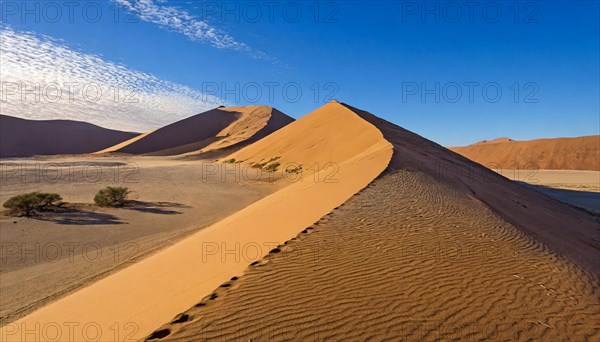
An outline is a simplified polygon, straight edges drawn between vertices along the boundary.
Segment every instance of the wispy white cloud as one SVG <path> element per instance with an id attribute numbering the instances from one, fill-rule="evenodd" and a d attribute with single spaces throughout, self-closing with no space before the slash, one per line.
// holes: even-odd
<path id="1" fill-rule="evenodd" d="M 275 58 L 269 56 L 264 52 L 253 49 L 246 44 L 237 40 L 224 32 L 212 26 L 204 20 L 201 20 L 182 9 L 172 6 L 163 5 L 152 0 L 113 0 L 117 3 L 144 21 L 156 24 L 184 35 L 193 41 L 197 41 L 207 43 L 219 49 L 229 49 L 243 52 L 255 59 L 259 59 L 276 62 Z"/>
<path id="2" fill-rule="evenodd" d="M 0 25 L 0 113 L 30 119 L 67 119 L 91 122 L 106 127 L 126 130 L 141 131 L 150 130 L 223 104 L 223 100 L 211 95 L 207 95 L 186 86 L 161 79 L 153 75 L 130 69 L 125 66 L 106 61 L 97 56 L 74 51 L 64 44 L 46 36 L 39 36 L 30 32 L 17 31 L 5 25 Z"/>

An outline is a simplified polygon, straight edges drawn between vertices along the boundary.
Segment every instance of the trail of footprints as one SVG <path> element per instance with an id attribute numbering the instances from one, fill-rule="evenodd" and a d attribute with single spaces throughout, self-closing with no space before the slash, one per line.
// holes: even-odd
<path id="1" fill-rule="evenodd" d="M 343 205 L 290 240 L 275 248 L 264 258 L 251 264 L 242 278 L 233 277 L 193 307 L 153 333 L 148 340 L 215 340 L 219 341 L 332 340 L 527 340 L 600 340 L 600 294 L 597 282 L 576 266 L 528 237 L 477 202 L 442 186 L 423 175 L 404 171 L 386 173 Z"/>

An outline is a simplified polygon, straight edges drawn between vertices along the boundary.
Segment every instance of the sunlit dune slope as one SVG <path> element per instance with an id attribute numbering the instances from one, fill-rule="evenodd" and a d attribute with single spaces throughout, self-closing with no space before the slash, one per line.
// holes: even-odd
<path id="1" fill-rule="evenodd" d="M 482 142 L 463 147 L 450 147 L 450 149 L 474 161 L 492 169 L 549 169 L 572 170 L 593 170 L 600 171 L 600 135 L 571 138 L 541 139 L 526 141 L 516 141 L 505 138 Z"/>
<path id="2" fill-rule="evenodd" d="M 35 338 L 35 334 L 23 335 L 22 327 L 39 323 L 43 325 L 54 321 L 63 328 L 65 322 L 94 322 L 104 331 L 108 331 L 117 324 L 121 327 L 134 325 L 135 331 L 129 338 L 138 339 L 148 335 L 157 327 L 191 306 L 215 288 L 235 275 L 241 275 L 246 267 L 326 214 L 346 201 L 385 170 L 392 155 L 392 148 L 378 129 L 339 103 L 330 103 L 224 159 L 240 158 L 248 161 L 234 165 L 246 168 L 251 159 L 264 160 L 278 157 L 282 164 L 274 173 L 279 173 L 280 182 L 288 181 L 287 186 L 221 221 L 158 253 L 73 294 L 61 299 L 2 329 L 2 339 L 8 341 Z M 299 163 L 308 167 L 301 173 L 286 174 L 282 163 Z M 80 340 L 84 331 L 76 329 L 72 332 L 75 340 Z M 103 334 L 100 340 L 113 340 L 114 334 Z M 66 337 L 68 325 L 61 331 Z M 334 167 L 320 167 L 328 163 Z M 309 165 L 320 165 L 309 170 Z"/>
<path id="3" fill-rule="evenodd" d="M 600 240 L 597 218 L 511 181 L 435 143 L 359 109 L 342 105 L 376 127 L 393 147 L 393 156 L 386 172 L 343 205 L 246 269 L 246 273 L 227 282 L 150 335 L 150 339 L 177 340 L 374 340 L 393 339 L 420 340 L 480 340 L 565 339 L 594 340 L 599 338 L 597 323 L 600 318 L 599 268 Z M 278 146 L 256 144 L 236 153 L 233 157 L 251 161 L 272 155 L 282 155 L 281 160 L 290 161 Z"/>

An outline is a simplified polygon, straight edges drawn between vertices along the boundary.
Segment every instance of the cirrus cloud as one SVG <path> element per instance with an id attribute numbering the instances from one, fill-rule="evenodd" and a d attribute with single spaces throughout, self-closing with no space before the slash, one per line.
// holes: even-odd
<path id="1" fill-rule="evenodd" d="M 200 92 L 187 86 L 161 79 L 151 74 L 134 70 L 122 65 L 107 61 L 98 56 L 75 51 L 64 44 L 46 36 L 39 36 L 31 32 L 17 31 L 3 24 L 0 31 L 0 88 L 1 114 L 31 119 L 64 119 L 85 121 L 109 128 L 137 131 L 148 131 L 226 103 L 220 98 Z"/>
<path id="2" fill-rule="evenodd" d="M 223 49 L 228 49 L 242 52 L 253 58 L 278 63 L 277 59 L 269 56 L 264 52 L 253 49 L 246 44 L 237 40 L 224 32 L 212 26 L 204 20 L 201 20 L 182 9 L 172 6 L 159 5 L 152 0 L 112 0 L 144 21 L 155 24 L 167 29 L 173 30 L 187 37 L 193 41 L 198 41 L 207 43 L 216 48 Z"/>

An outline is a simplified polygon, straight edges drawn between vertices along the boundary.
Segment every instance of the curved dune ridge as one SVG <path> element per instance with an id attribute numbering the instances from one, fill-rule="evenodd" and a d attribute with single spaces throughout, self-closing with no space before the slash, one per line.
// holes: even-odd
<path id="1" fill-rule="evenodd" d="M 502 138 L 498 138 L 490 140 L 485 140 L 477 142 L 471 145 L 477 145 L 492 144 L 508 142 L 515 141 L 507 137 L 500 137 Z"/>
<path id="2" fill-rule="evenodd" d="M 354 197 L 246 269 L 245 275 L 231 278 L 191 308 L 180 314 L 148 336 L 148 340 L 380 340 L 388 338 L 415 340 L 450 339 L 492 339 L 597 340 L 600 336 L 597 324 L 600 320 L 599 263 L 600 244 L 599 225 L 594 217 L 515 183 L 469 160 L 415 134 L 358 109 L 342 105 L 376 127 L 393 147 L 393 155 L 386 172 Z M 234 155 L 243 158 L 262 158 L 258 151 L 277 153 L 277 147 L 253 146 Z"/>
<path id="3" fill-rule="evenodd" d="M 37 155 L 77 154 L 90 153 L 138 136 L 140 134 L 108 129 L 85 122 L 66 120 L 29 120 L 0 114 L 0 157 L 25 157 Z"/>
<path id="4" fill-rule="evenodd" d="M 231 149 L 240 148 L 255 141 L 292 122 L 292 118 L 269 106 L 248 106 L 246 107 L 220 107 L 179 121 L 130 140 L 102 150 L 96 153 L 123 153 L 161 156 L 176 155 L 200 155 L 218 151 L 225 153 L 231 153 Z"/>
<path id="5" fill-rule="evenodd" d="M 377 128 L 343 105 L 330 103 L 232 155 L 231 158 L 264 160 L 276 157 L 283 163 L 299 163 L 308 166 L 301 174 L 279 172 L 288 184 L 280 190 L 254 203 L 242 210 L 162 251 L 55 302 L 15 322 L 3 327 L 0 332 L 3 341 L 39 340 L 44 327 L 51 326 L 57 329 L 62 339 L 84 340 L 87 324 L 93 324 L 96 331 L 100 331 L 99 340 L 110 341 L 115 340 L 115 326 L 119 329 L 120 337 L 126 336 L 127 340 L 147 337 L 154 329 L 191 306 L 203 297 L 235 275 L 241 275 L 247 267 L 294 236 L 300 231 L 345 202 L 385 170 L 392 156 L 392 147 Z M 75 327 L 68 322 L 80 322 Z"/>
<path id="6" fill-rule="evenodd" d="M 311 226 L 280 248 L 280 252 L 268 255 L 238 278 L 233 278 L 197 304 L 155 331 L 151 340 L 180 341 L 324 341 L 406 340 L 411 341 L 450 340 L 598 340 L 599 302 L 598 287 L 585 281 L 586 275 L 577 267 L 521 233 L 518 229 L 501 219 L 482 204 L 475 205 L 469 197 L 440 186 L 427 175 L 409 171 L 399 171 L 386 174 L 332 213 Z"/>
<path id="7" fill-rule="evenodd" d="M 549 169 L 572 170 L 591 170 L 600 171 L 600 135 L 571 138 L 541 139 L 526 141 L 516 141 L 506 138 L 485 141 L 462 147 L 448 147 L 452 150 L 476 162 L 493 169 Z"/>

